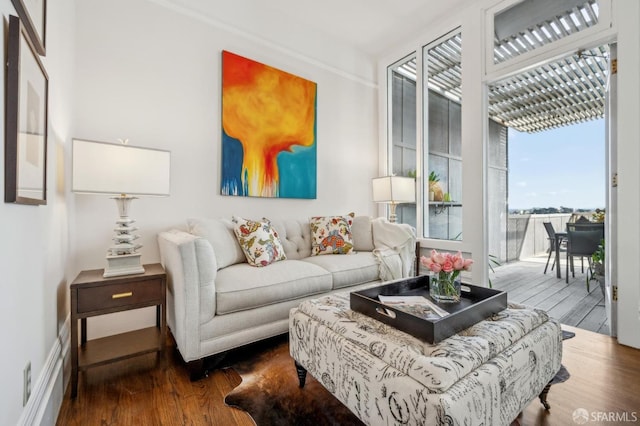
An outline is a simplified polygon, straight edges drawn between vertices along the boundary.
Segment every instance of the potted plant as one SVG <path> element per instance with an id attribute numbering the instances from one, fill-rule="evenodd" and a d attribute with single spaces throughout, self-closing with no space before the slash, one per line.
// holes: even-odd
<path id="1" fill-rule="evenodd" d="M 592 254 L 591 259 L 591 264 L 592 274 L 591 278 L 587 281 L 587 290 L 589 291 L 589 280 L 595 280 L 599 283 L 603 295 L 605 295 L 605 268 L 604 264 L 605 258 L 605 242 L 603 238 L 599 245 L 597 250 Z"/>
<path id="2" fill-rule="evenodd" d="M 429 201 L 443 201 L 443 191 L 439 183 L 440 179 L 438 175 L 432 170 L 429 175 Z"/>
<path id="3" fill-rule="evenodd" d="M 605 221 L 605 210 L 597 208 L 593 214 L 592 214 L 591 222 L 601 223 Z"/>

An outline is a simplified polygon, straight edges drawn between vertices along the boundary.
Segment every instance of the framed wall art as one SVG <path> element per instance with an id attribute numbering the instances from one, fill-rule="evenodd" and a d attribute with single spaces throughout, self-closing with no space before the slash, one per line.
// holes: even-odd
<path id="1" fill-rule="evenodd" d="M 7 48 L 7 67 L 5 145 L 5 202 L 24 204 L 46 204 L 47 138 L 48 76 L 40 60 L 38 55 L 18 17 L 10 15 Z"/>
<path id="2" fill-rule="evenodd" d="M 45 41 L 46 33 L 46 4 L 47 0 L 11 0 L 14 6 L 37 53 L 44 56 L 46 53 Z"/>
<path id="3" fill-rule="evenodd" d="M 317 84 L 305 79 L 229 52 L 222 51 L 222 159 L 221 194 L 226 195 L 260 197 L 316 199 L 317 161 L 316 119 L 317 113 Z"/>

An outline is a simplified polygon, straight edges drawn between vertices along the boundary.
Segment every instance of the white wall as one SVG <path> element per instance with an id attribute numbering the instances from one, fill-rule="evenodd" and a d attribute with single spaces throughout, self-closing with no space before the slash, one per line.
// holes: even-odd
<path id="1" fill-rule="evenodd" d="M 4 332 L 4 347 L 0 371 L 0 422 L 7 425 L 21 422 L 30 406 L 25 409 L 22 404 L 23 370 L 30 360 L 32 371 L 32 387 L 35 391 L 46 378 L 43 369 L 53 347 L 57 346 L 57 339 L 68 312 L 68 264 L 71 237 L 68 216 L 69 198 L 65 169 L 71 123 L 71 103 L 73 68 L 73 29 L 74 9 L 72 0 L 59 0 L 49 10 L 47 26 L 47 56 L 41 59 L 49 75 L 49 115 L 47 161 L 47 206 L 29 206 L 0 203 L 2 238 L 0 253 L 0 270 L 2 274 L 2 296 L 0 300 L 0 319 Z M 16 15 L 11 0 L 0 0 L 0 9 L 5 30 L 0 35 L 2 45 L 6 47 L 6 32 L 9 14 Z M 4 150 L 0 150 L 0 162 L 4 181 Z M 5 99 L 5 84 L 0 84 L 0 98 Z M 0 103 L 0 116 L 5 117 L 5 101 Z M 0 68 L 1 81 L 5 82 L 5 66 Z M 4 136 L 4 118 L 0 123 L 0 134 Z M 58 381 L 56 393 L 62 393 L 61 384 Z M 31 405 L 35 396 L 32 392 Z"/>
<path id="2" fill-rule="evenodd" d="M 119 138 L 129 138 L 132 145 L 164 149 L 172 151 L 171 194 L 170 198 L 148 198 L 134 201 L 130 215 L 138 221 L 144 263 L 159 261 L 156 237 L 158 231 L 175 226 L 183 226 L 187 217 L 243 215 L 250 218 L 301 218 L 319 214 L 338 214 L 354 211 L 358 214 L 374 215 L 374 207 L 371 201 L 370 179 L 377 173 L 377 88 L 370 78 L 375 72 L 375 64 L 344 47 L 316 42 L 311 50 L 301 53 L 298 36 L 291 36 L 291 46 L 278 45 L 211 21 L 203 20 L 185 10 L 164 6 L 163 1 L 125 0 L 83 0 L 77 2 L 76 92 L 73 137 L 114 142 Z M 221 50 L 227 50 L 314 81 L 318 84 L 318 153 L 317 200 L 266 199 L 220 196 L 221 110 Z M 98 196 L 74 195 L 76 248 L 72 255 L 76 270 L 102 268 L 116 217 L 114 201 Z M 151 324 L 154 320 L 151 309 L 136 313 L 122 313 L 89 320 L 89 338 Z M 336 57 L 360 57 L 358 63 L 322 63 L 333 51 Z M 263 28 L 261 17 L 247 14 L 246 19 L 255 20 L 256 28 Z"/>

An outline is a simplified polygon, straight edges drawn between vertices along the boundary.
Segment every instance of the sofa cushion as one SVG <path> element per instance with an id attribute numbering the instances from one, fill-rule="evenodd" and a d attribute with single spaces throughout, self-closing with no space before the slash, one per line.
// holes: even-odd
<path id="1" fill-rule="evenodd" d="M 191 234 L 199 236 L 208 240 L 212 247 L 215 255 L 218 269 L 224 268 L 230 265 L 246 262 L 244 253 L 239 245 L 233 230 L 233 224 L 229 219 L 203 218 L 192 218 L 187 220 L 187 231 Z"/>
<path id="2" fill-rule="evenodd" d="M 302 260 L 304 261 L 315 264 L 330 272 L 333 279 L 333 289 L 338 289 L 377 280 L 379 277 L 379 266 L 376 257 L 370 252 L 362 252 L 358 253 L 354 253 L 348 256 L 333 255 L 321 256 L 313 256 Z"/>
<path id="3" fill-rule="evenodd" d="M 277 233 L 273 228 L 268 220 L 256 221 L 241 218 L 234 216 L 232 220 L 234 224 L 234 232 L 248 262 L 251 266 L 262 267 L 267 266 L 274 262 L 286 259 L 285 253 Z"/>
<path id="4" fill-rule="evenodd" d="M 351 226 L 354 216 L 354 212 L 344 216 L 311 217 L 310 222 L 310 226 L 312 237 L 312 256 L 316 255 L 333 254 L 350 254 L 353 250 L 353 241 L 351 231 Z"/>
<path id="5" fill-rule="evenodd" d="M 300 298 L 329 291 L 332 287 L 332 277 L 330 273 L 317 265 L 297 260 L 285 260 L 271 264 L 264 268 L 255 268 L 245 263 L 232 265 L 226 268 L 219 270 L 216 279 L 216 298 L 217 314 L 223 314 L 250 309 L 271 304 Z"/>

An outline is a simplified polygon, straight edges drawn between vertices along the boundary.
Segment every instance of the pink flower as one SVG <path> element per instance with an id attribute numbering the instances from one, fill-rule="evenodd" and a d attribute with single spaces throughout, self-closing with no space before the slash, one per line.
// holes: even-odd
<path id="1" fill-rule="evenodd" d="M 464 263 L 464 259 L 460 251 L 458 251 L 452 258 L 453 266 L 455 270 L 459 270 L 463 269 Z"/>
<path id="2" fill-rule="evenodd" d="M 447 258 L 443 264 L 442 267 L 442 271 L 447 272 L 453 272 L 454 268 L 454 265 L 450 258 Z"/>
<path id="3" fill-rule="evenodd" d="M 466 271 L 470 270 L 471 265 L 473 264 L 473 260 L 471 259 L 465 259 L 464 262 L 463 269 Z"/>
<path id="4" fill-rule="evenodd" d="M 433 272 L 440 272 L 441 268 L 441 266 L 437 263 L 433 261 L 430 257 L 422 256 L 420 259 L 421 264 Z"/>
<path id="5" fill-rule="evenodd" d="M 445 261 L 445 256 L 439 253 L 438 253 L 435 249 L 431 251 L 431 260 L 436 263 L 440 265 L 443 265 Z"/>
<path id="6" fill-rule="evenodd" d="M 422 256 L 420 259 L 421 264 L 426 267 L 430 269 L 430 265 L 434 262 L 431 260 L 432 259 L 425 256 Z"/>
<path id="7" fill-rule="evenodd" d="M 439 273 L 441 271 L 448 273 L 464 270 L 468 271 L 473 263 L 473 259 L 465 259 L 460 251 L 454 254 L 450 253 L 440 253 L 435 250 L 431 250 L 430 257 L 422 256 L 420 259 L 421 264 L 433 272 Z"/>

